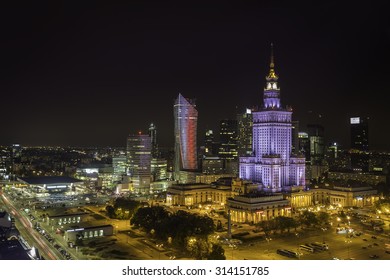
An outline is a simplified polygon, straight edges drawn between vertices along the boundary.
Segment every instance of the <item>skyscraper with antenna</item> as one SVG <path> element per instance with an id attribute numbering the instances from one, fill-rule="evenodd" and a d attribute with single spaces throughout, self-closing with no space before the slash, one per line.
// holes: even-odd
<path id="1" fill-rule="evenodd" d="M 283 190 L 290 190 L 292 186 L 304 186 L 305 182 L 305 158 L 291 154 L 292 140 L 292 108 L 283 108 L 281 103 L 280 90 L 278 83 L 279 78 L 275 70 L 273 47 L 271 43 L 271 53 L 269 74 L 266 77 L 266 85 L 264 89 L 263 100 L 263 105 L 260 110 L 253 112 L 253 156 L 240 157 L 239 174 L 240 178 L 257 182 L 262 184 L 264 190 L 275 192 L 279 192 Z"/>

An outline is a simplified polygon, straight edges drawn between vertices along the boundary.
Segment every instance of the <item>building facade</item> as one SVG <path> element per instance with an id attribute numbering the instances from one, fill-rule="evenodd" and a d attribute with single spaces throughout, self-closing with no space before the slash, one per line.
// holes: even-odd
<path id="1" fill-rule="evenodd" d="M 278 86 L 278 77 L 275 72 L 274 68 L 273 53 L 271 56 L 270 71 L 266 79 L 266 87 L 264 91 L 263 107 L 260 111 L 253 112 L 253 152 L 254 156 L 240 157 L 239 172 L 239 178 L 263 183 L 264 189 L 274 192 L 279 192 L 283 190 L 288 190 L 293 186 L 300 186 L 305 185 L 305 157 L 293 156 L 291 152 L 292 144 L 292 111 L 290 108 L 284 109 L 281 104 L 280 99 L 280 89 Z"/>
<path id="2" fill-rule="evenodd" d="M 360 151 L 369 151 L 369 147 L 368 126 L 368 122 L 369 118 L 367 117 L 351 117 L 350 120 L 351 143 L 351 149 L 354 149 Z"/>
<path id="3" fill-rule="evenodd" d="M 182 170 L 195 170 L 198 168 L 197 163 L 197 124 L 198 112 L 197 112 L 194 100 L 188 99 L 179 94 L 174 105 L 174 119 L 175 123 L 174 128 L 175 144 L 174 148 L 175 156 L 174 165 L 175 179 L 180 176 L 178 173 Z"/>
<path id="4" fill-rule="evenodd" d="M 128 175 L 131 179 L 133 191 L 137 193 L 148 193 L 150 188 L 151 176 L 151 139 L 149 135 L 137 134 L 139 135 L 130 135 L 127 139 L 127 153 Z"/>
<path id="5" fill-rule="evenodd" d="M 237 144 L 238 156 L 251 156 L 253 151 L 252 144 L 253 135 L 252 137 L 253 128 L 253 124 L 252 111 L 251 109 L 246 109 L 245 113 L 239 114 L 237 114 Z"/>

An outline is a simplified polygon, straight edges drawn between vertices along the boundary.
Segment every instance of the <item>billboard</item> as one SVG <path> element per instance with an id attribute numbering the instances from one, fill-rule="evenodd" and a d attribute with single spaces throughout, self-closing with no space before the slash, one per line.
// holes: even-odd
<path id="1" fill-rule="evenodd" d="M 352 117 L 354 118 L 350 118 L 350 124 L 359 124 L 360 122 L 360 117 Z"/>

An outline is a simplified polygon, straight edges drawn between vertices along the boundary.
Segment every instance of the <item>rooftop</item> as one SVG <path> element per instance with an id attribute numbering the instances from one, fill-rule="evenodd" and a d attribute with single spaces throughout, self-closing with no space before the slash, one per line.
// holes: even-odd
<path id="1" fill-rule="evenodd" d="M 31 177 L 17 178 L 21 181 L 31 185 L 50 184 L 61 184 L 78 183 L 83 181 L 77 179 L 65 176 L 43 176 L 41 177 Z"/>

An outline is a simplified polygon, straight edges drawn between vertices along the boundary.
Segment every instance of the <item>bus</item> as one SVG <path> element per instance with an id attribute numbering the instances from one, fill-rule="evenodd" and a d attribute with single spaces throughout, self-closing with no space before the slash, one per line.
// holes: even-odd
<path id="1" fill-rule="evenodd" d="M 327 244 L 325 243 L 316 242 L 309 244 L 316 249 L 323 250 L 328 250 L 329 248 Z"/>
<path id="2" fill-rule="evenodd" d="M 281 255 L 291 258 L 296 258 L 298 257 L 298 253 L 288 250 L 281 249 L 277 249 L 277 251 L 276 252 Z"/>
<path id="3" fill-rule="evenodd" d="M 298 247 L 302 250 L 308 251 L 309 252 L 314 253 L 314 248 L 309 245 L 301 245 Z"/>

